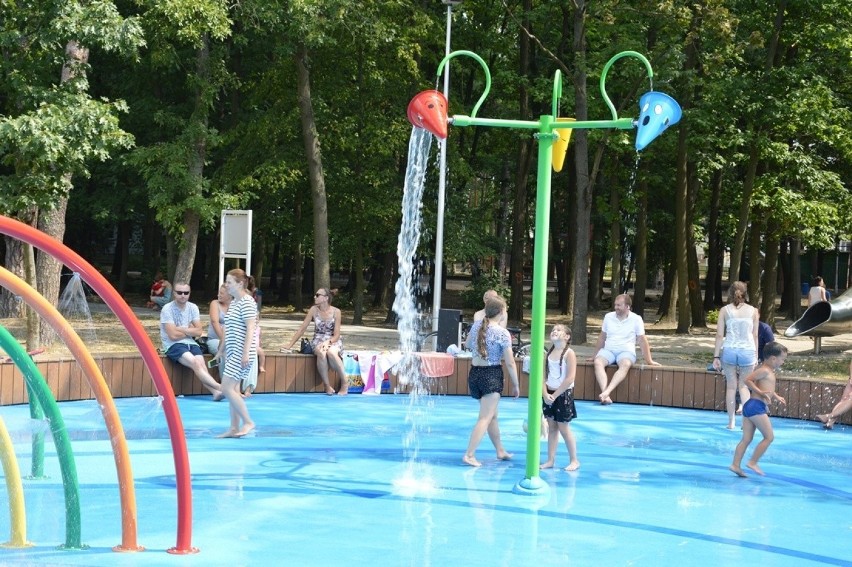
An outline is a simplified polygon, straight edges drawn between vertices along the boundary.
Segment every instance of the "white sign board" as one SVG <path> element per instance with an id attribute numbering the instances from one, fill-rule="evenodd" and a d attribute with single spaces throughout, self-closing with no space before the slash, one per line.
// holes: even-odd
<path id="1" fill-rule="evenodd" d="M 250 275 L 251 259 L 252 229 L 252 210 L 223 210 L 221 214 L 221 228 L 219 262 L 219 282 L 224 283 L 224 264 L 225 258 L 234 258 L 245 259 L 245 272 Z"/>

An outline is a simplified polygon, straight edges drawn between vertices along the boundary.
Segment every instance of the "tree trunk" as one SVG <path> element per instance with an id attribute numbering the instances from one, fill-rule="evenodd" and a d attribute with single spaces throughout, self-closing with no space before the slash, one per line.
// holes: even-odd
<path id="1" fill-rule="evenodd" d="M 695 213 L 695 205 L 697 197 L 699 183 L 697 169 L 693 161 L 687 161 L 687 184 L 688 192 L 687 201 L 688 205 L 687 214 L 687 226 L 691 228 L 686 231 L 689 290 L 692 325 L 699 328 L 704 328 L 706 324 L 701 298 L 699 267 L 694 234 L 691 229 Z"/>
<path id="2" fill-rule="evenodd" d="M 801 290 L 801 284 L 802 280 L 800 260 L 800 249 L 801 245 L 799 239 L 791 239 L 789 259 L 790 265 L 789 275 L 786 279 L 787 284 L 784 288 L 789 288 L 790 292 L 790 307 L 788 317 L 793 321 L 798 320 L 802 313 Z"/>
<path id="3" fill-rule="evenodd" d="M 585 129 L 574 130 L 572 135 L 575 155 L 575 171 L 577 182 L 576 205 L 576 249 L 574 253 L 574 301 L 572 325 L 572 339 L 575 344 L 584 344 L 587 340 L 587 329 L 589 277 L 588 269 L 589 263 L 591 212 L 592 195 L 589 177 L 588 150 L 588 137 Z M 573 41 L 574 62 L 575 116 L 578 121 L 583 121 L 588 119 L 585 29 L 586 5 L 585 0 L 575 0 L 573 19 L 574 28 Z"/>
<path id="4" fill-rule="evenodd" d="M 643 175 L 638 185 L 638 201 L 636 242 L 635 246 L 636 268 L 633 303 L 633 312 L 644 317 L 644 307 L 648 277 L 647 247 L 648 235 L 648 184 Z"/>
<path id="5" fill-rule="evenodd" d="M 297 73 L 297 95 L 300 114 L 305 155 L 308 163 L 308 170 L 312 196 L 313 210 L 314 288 L 330 288 L 330 268 L 327 201 L 319 136 L 312 106 L 308 55 L 306 47 L 302 44 L 298 48 L 295 58 Z"/>
<path id="6" fill-rule="evenodd" d="M 35 267 L 38 291 L 47 301 L 54 305 L 58 305 L 61 269 L 62 263 L 46 253 L 40 252 L 35 258 Z M 42 209 L 38 215 L 37 228 L 41 231 L 61 242 L 64 236 L 65 228 L 65 219 L 68 200 L 66 196 L 58 200 L 55 208 L 48 210 Z M 39 330 L 40 344 L 28 348 L 35 348 L 52 344 L 58 337 L 46 319 L 40 317 L 38 326 Z"/>
<path id="7" fill-rule="evenodd" d="M 203 194 L 204 168 L 207 157 L 208 129 L 208 110 L 206 90 L 210 88 L 210 61 L 209 36 L 205 34 L 202 43 L 196 54 L 196 70 L 197 82 L 194 107 L 190 128 L 194 135 L 189 155 L 188 172 L 191 183 L 191 193 L 199 197 Z M 182 215 L 183 232 L 179 236 L 175 252 L 176 259 L 174 269 L 172 283 L 190 283 L 196 255 L 200 228 L 200 215 L 196 209 L 187 208 Z"/>
<path id="8" fill-rule="evenodd" d="M 759 159 L 758 138 L 761 134 L 760 130 L 749 123 L 748 130 L 751 140 L 749 146 L 749 159 L 743 184 L 742 199 L 740 206 L 738 224 L 730 259 L 729 281 L 733 282 L 740 278 L 739 272 L 743 251 L 745 236 L 749 221 L 752 195 L 754 190 L 754 185 Z M 773 34 L 770 40 L 763 66 L 766 72 L 770 71 L 774 65 L 778 48 L 780 33 L 784 22 L 786 10 L 786 0 L 781 0 L 777 3 L 775 18 L 773 24 Z"/>
<path id="9" fill-rule="evenodd" d="M 677 325 L 676 334 L 689 334 L 691 318 L 689 296 L 688 249 L 687 231 L 689 227 L 688 221 L 687 156 L 687 134 L 688 130 L 686 121 L 681 121 L 679 128 L 676 174 L 675 239 L 675 260 L 678 286 L 677 291 Z"/>
<path id="10" fill-rule="evenodd" d="M 621 233 L 620 228 L 622 221 L 620 207 L 620 189 L 614 182 L 610 184 L 610 210 L 611 214 L 610 229 L 610 244 L 609 248 L 611 256 L 611 271 L 610 294 L 613 303 L 615 297 L 622 292 L 620 282 L 622 249 L 621 248 Z"/>
<path id="11" fill-rule="evenodd" d="M 729 282 L 740 280 L 740 267 L 742 260 L 745 238 L 749 223 L 751 206 L 751 199 L 753 192 L 759 156 L 756 142 L 752 142 L 749 152 L 749 159 L 744 180 L 737 227 L 730 256 Z"/>
<path id="12" fill-rule="evenodd" d="M 127 219 L 123 219 L 118 222 L 116 236 L 112 274 L 118 292 L 123 294 L 127 288 L 127 274 L 129 266 L 129 249 L 132 230 L 132 222 Z"/>
<path id="13" fill-rule="evenodd" d="M 707 228 L 708 240 L 708 265 L 705 283 L 704 310 L 709 311 L 716 307 L 715 294 L 719 272 L 722 262 L 722 248 L 720 244 L 721 240 L 718 231 L 719 212 L 721 201 L 721 191 L 724 174 L 723 169 L 715 170 L 711 183 L 710 211 Z"/>
<path id="14" fill-rule="evenodd" d="M 23 242 L 17 239 L 7 236 L 4 237 L 5 247 L 5 252 L 4 265 L 7 270 L 19 277 L 24 278 L 24 255 Z M 24 315 L 23 304 L 19 297 L 4 287 L 0 291 L 0 317 L 5 318 L 19 318 Z"/>
<path id="15" fill-rule="evenodd" d="M 778 262 L 780 247 L 777 222 L 774 218 L 770 218 L 767 227 L 765 266 L 762 284 L 762 300 L 760 304 L 760 315 L 761 319 L 774 327 L 775 302 L 777 291 L 777 278 Z"/>
<path id="16" fill-rule="evenodd" d="M 354 275 L 354 288 L 352 300 L 354 313 L 352 323 L 354 325 L 363 325 L 363 299 L 365 286 L 363 272 L 364 268 L 363 251 L 363 240 L 359 238 L 356 245 L 355 255 L 353 263 L 352 271 Z"/>
<path id="17" fill-rule="evenodd" d="M 761 255 L 761 238 L 765 229 L 765 223 L 756 220 L 752 222 L 750 234 L 749 255 L 749 303 L 758 308 L 761 302 L 763 262 Z M 755 219 L 762 218 L 764 211 L 757 209 L 755 211 Z"/>

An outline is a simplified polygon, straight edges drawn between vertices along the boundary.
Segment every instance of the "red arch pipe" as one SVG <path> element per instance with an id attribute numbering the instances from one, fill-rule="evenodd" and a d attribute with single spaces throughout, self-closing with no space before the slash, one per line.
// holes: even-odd
<path id="1" fill-rule="evenodd" d="M 0 215 L 0 233 L 19 239 L 53 256 L 74 271 L 80 273 L 82 279 L 91 286 L 111 309 L 126 328 L 139 351 L 160 395 L 163 399 L 163 408 L 169 431 L 175 465 L 177 500 L 177 541 L 175 547 L 168 549 L 168 553 L 181 554 L 197 553 L 198 549 L 191 546 L 192 501 L 189 462 L 185 434 L 174 393 L 156 349 L 130 307 L 112 286 L 94 267 L 72 250 L 55 239 L 22 222 Z"/>

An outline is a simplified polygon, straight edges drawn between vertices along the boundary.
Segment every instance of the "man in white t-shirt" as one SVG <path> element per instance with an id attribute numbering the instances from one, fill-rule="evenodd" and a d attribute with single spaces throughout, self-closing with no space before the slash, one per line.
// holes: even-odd
<path id="1" fill-rule="evenodd" d="M 203 328 L 200 319 L 200 313 L 197 305 L 189 301 L 190 289 L 189 284 L 181 282 L 173 285 L 173 292 L 174 300 L 164 305 L 160 315 L 160 333 L 164 352 L 168 358 L 191 369 L 196 376 L 213 395 L 216 402 L 224 397 L 221 391 L 220 386 L 207 370 L 201 350 L 195 339 L 203 334 Z"/>
<path id="2" fill-rule="evenodd" d="M 640 344 L 645 362 L 650 365 L 659 366 L 652 358 L 649 344 L 646 337 L 642 318 L 631 311 L 632 300 L 628 294 L 617 295 L 614 304 L 614 311 L 606 314 L 595 349 L 596 354 L 593 358 L 596 379 L 601 391 L 599 398 L 602 404 L 612 404 L 611 393 L 626 377 L 629 370 L 636 361 L 636 342 Z M 618 368 L 607 386 L 606 365 L 617 364 Z"/>

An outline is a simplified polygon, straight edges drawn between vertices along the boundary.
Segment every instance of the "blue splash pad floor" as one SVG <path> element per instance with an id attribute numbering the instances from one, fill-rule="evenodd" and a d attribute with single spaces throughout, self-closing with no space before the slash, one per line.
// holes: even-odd
<path id="1" fill-rule="evenodd" d="M 852 534 L 852 429 L 841 426 L 829 432 L 810 422 L 773 419 L 777 439 L 761 462 L 767 477 L 737 478 L 727 468 L 740 433 L 727 431 L 722 413 L 618 404 L 610 406 L 578 402 L 579 417 L 573 424 L 582 465 L 578 472 L 542 471 L 550 492 L 543 497 L 515 495 L 512 489 L 524 476 L 526 400 L 503 399 L 499 411 L 505 446 L 516 455 L 512 462 L 497 461 L 487 437 L 479 448 L 480 469 L 462 466 L 460 460 L 479 406 L 467 397 L 430 396 L 411 407 L 408 395 L 330 397 L 310 394 L 256 395 L 247 402 L 258 427 L 256 436 L 243 439 L 214 439 L 227 426 L 228 406 L 203 397 L 178 399 L 188 442 L 193 482 L 193 543 L 201 552 L 177 557 L 164 551 L 176 544 L 177 517 L 173 462 L 164 417 L 155 398 L 116 400 L 129 441 L 138 507 L 138 541 L 148 551 L 121 555 L 110 549 L 121 542 L 117 476 L 109 442 L 95 401 L 60 403 L 72 441 L 80 484 L 85 551 L 56 550 L 65 538 L 64 498 L 52 441 L 47 443 L 46 480 L 24 480 L 28 538 L 36 547 L 0 550 L 1 565 L 381 565 L 385 566 L 528 565 L 852 565 L 849 539 Z M 28 474 L 31 457 L 30 433 L 35 427 L 24 405 L 0 409 L 13 438 L 20 469 Z M 8 494 L 0 493 L 0 541 L 9 537 Z M 567 452 L 560 442 L 556 465 L 567 465 Z"/>

